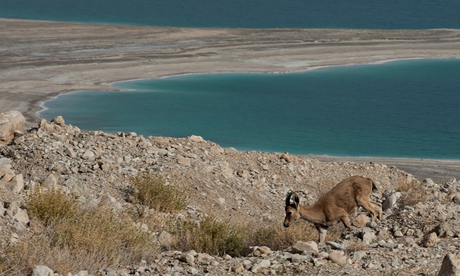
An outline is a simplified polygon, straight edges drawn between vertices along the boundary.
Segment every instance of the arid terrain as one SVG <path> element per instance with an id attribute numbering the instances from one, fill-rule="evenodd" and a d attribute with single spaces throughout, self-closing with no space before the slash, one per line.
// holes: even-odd
<path id="1" fill-rule="evenodd" d="M 359 64 L 411 58 L 460 58 L 460 30 L 442 29 L 435 30 L 265 29 L 196 29 L 98 25 L 11 20 L 0 20 L 0 113 L 11 110 L 20 111 L 26 118 L 26 129 L 13 135 L 15 140 L 0 148 L 0 249 L 0 261 L 4 261 L 10 248 L 19 247 L 28 237 L 45 232 L 37 221 L 29 217 L 26 200 L 33 187 L 57 188 L 74 195 L 82 206 L 105 206 L 115 214 L 122 214 L 136 207 L 125 194 L 132 188 L 129 179 L 142 171 L 158 171 L 186 192 L 187 206 L 178 216 L 199 223 L 207 215 L 214 215 L 225 221 L 252 223 L 259 226 L 283 224 L 286 193 L 291 189 L 304 191 L 302 204 L 311 204 L 341 180 L 352 175 L 360 175 L 372 178 L 380 190 L 373 196 L 383 204 L 384 218 L 376 223 L 367 223 L 369 216 L 364 212 L 350 215 L 358 228 L 346 231 L 341 223 L 331 227 L 329 244 L 318 245 L 309 230 L 303 239 L 281 249 L 266 248 L 264 244 L 254 244 L 248 256 L 213 255 L 190 251 L 182 252 L 171 249 L 164 237 L 172 234 L 158 230 L 158 214 L 147 208 L 143 211 L 143 221 L 132 221 L 163 248 L 155 257 L 117 266 L 97 268 L 99 275 L 362 275 L 439 275 L 459 275 L 460 225 L 457 219 L 460 213 L 460 162 L 455 160 L 404 159 L 388 158 L 357 158 L 318 156 L 294 156 L 289 154 L 246 151 L 225 148 L 196 136 L 180 138 L 140 136 L 134 133 L 117 133 L 87 132 L 66 124 L 63 117 L 50 123 L 37 117 L 41 102 L 61 93 L 80 90 L 113 89 L 112 82 L 135 79 L 161 77 L 179 74 L 218 72 L 284 72 L 308 70 L 324 66 Z M 28 257 L 28 270 L 17 270 L 0 266 L 0 275 L 34 275 L 96 275 L 82 263 L 68 273 L 59 272 L 54 256 L 37 255 Z M 60 264 L 70 260 L 71 254 L 60 258 Z M 27 261 L 27 256 L 7 256 L 15 258 Z"/>
<path id="2" fill-rule="evenodd" d="M 183 138 L 145 137 L 130 133 L 107 134 L 100 132 L 86 132 L 66 124 L 62 118 L 56 118 L 53 123 L 42 120 L 39 126 L 27 130 L 7 145 L 0 148 L 0 239 L 2 248 L 15 248 L 34 233 L 38 235 L 42 231 L 39 223 L 29 217 L 25 201 L 32 188 L 59 189 L 76 196 L 81 206 L 104 206 L 116 214 L 123 214 L 136 207 L 125 194 L 132 188 L 129 179 L 143 171 L 156 170 L 179 186 L 186 194 L 187 207 L 178 216 L 198 222 L 208 215 L 216 216 L 225 221 L 280 228 L 284 217 L 284 203 L 286 194 L 290 189 L 303 191 L 302 204 L 310 204 L 341 180 L 353 175 L 361 175 L 373 179 L 379 189 L 374 199 L 383 203 L 383 219 L 370 224 L 368 214 L 362 211 L 350 216 L 357 229 L 345 230 L 341 222 L 330 228 L 329 243 L 318 246 L 316 230 L 309 223 L 297 222 L 299 226 L 305 225 L 305 235 L 292 245 L 273 250 L 264 244 L 254 244 L 248 256 L 213 255 L 192 251 L 168 250 L 172 237 L 158 226 L 159 214 L 147 208 L 143 210 L 142 220 L 132 222 L 152 237 L 164 249 L 154 257 L 119 266 L 88 268 L 89 262 L 73 266 L 72 275 L 92 275 L 97 271 L 102 275 L 293 275 L 328 275 L 332 273 L 344 275 L 438 275 L 438 271 L 454 271 L 453 275 L 459 271 L 460 225 L 457 218 L 460 213 L 460 183 L 455 179 L 459 175 L 442 175 L 446 180 L 442 182 L 418 178 L 396 167 L 372 162 L 334 161 L 322 161 L 304 156 L 294 156 L 282 153 L 246 152 L 220 146 L 197 136 Z M 29 260 L 29 270 L 7 270 L 0 275 L 27 275 L 33 268 L 37 276 L 51 272 L 63 275 L 57 267 L 68 262 L 47 256 L 50 252 L 39 255 L 33 254 Z"/>

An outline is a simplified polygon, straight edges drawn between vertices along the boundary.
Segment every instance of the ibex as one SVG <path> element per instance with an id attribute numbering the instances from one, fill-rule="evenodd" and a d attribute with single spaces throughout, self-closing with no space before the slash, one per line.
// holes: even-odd
<path id="1" fill-rule="evenodd" d="M 285 209 L 286 215 L 283 226 L 288 227 L 293 222 L 302 219 L 313 223 L 319 232 L 319 243 L 324 243 L 328 227 L 342 221 L 347 228 L 352 228 L 350 222 L 348 215 L 351 211 L 360 206 L 372 213 L 372 221 L 375 221 L 378 212 L 379 218 L 381 221 L 382 213 L 382 205 L 375 201 L 370 200 L 371 192 L 377 189 L 374 183 L 371 179 L 360 176 L 352 176 L 338 183 L 335 187 L 325 194 L 312 206 L 303 206 L 299 205 L 300 199 L 296 192 L 289 191 L 285 201 L 286 205 Z"/>

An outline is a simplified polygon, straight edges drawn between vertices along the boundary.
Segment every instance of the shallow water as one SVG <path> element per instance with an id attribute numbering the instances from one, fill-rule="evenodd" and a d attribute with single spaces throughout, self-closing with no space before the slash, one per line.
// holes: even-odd
<path id="1" fill-rule="evenodd" d="M 247 150 L 286 152 L 298 154 L 321 154 L 345 156 L 419 157 L 424 158 L 460 159 L 460 83 L 457 75 L 460 70 L 460 60 L 413 60 L 393 62 L 377 65 L 350 66 L 327 68 L 306 72 L 281 74 L 207 74 L 179 76 L 160 79 L 120 83 L 116 85 L 133 91 L 121 92 L 85 92 L 62 95 L 45 104 L 46 110 L 40 114 L 48 119 L 62 114 L 67 122 L 87 130 L 101 130 L 109 132 L 134 131 L 139 134 L 181 137 L 195 134 L 224 146 Z"/>
<path id="2" fill-rule="evenodd" d="M 193 1 L 175 0 L 96 0 L 0 0 L 0 17 L 95 23 L 190 27 L 262 28 L 360 28 L 383 29 L 417 29 L 440 28 L 460 28 L 460 0 L 425 0 L 411 1 L 389 0 L 355 0 L 351 1 L 335 0 L 291 0 L 287 1 L 271 0 L 197 0 Z"/>

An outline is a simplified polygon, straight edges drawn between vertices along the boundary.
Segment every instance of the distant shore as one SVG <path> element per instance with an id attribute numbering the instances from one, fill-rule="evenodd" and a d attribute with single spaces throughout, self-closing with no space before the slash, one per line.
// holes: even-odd
<path id="1" fill-rule="evenodd" d="M 420 180 L 423 180 L 429 178 L 433 180 L 437 183 L 443 183 L 454 178 L 460 178 L 460 160 L 429 159 L 423 158 L 402 158 L 380 157 L 344 157 L 320 155 L 310 155 L 311 158 L 325 162 L 338 162 L 369 163 L 384 164 L 388 166 L 392 166 L 411 174 Z"/>
<path id="2" fill-rule="evenodd" d="M 297 29 L 206 29 L 85 24 L 39 21 L 0 19 L 0 45 L 2 61 L 0 65 L 0 111 L 14 109 L 24 113 L 31 125 L 38 122 L 37 113 L 40 109 L 39 103 L 61 93 L 83 90 L 115 90 L 111 83 L 137 79 L 162 77 L 183 74 L 225 72 L 284 72 L 305 71 L 320 67 L 376 63 L 404 59 L 441 58 L 460 58 L 460 29 L 410 30 Z"/>
<path id="3" fill-rule="evenodd" d="M 321 67 L 377 63 L 403 59 L 460 58 L 460 29 L 403 30 L 321 29 L 211 29 L 102 25 L 4 19 L 0 19 L 0 58 L 0 112 L 16 109 L 25 115 L 28 127 L 35 126 L 39 120 L 37 113 L 41 108 L 40 103 L 62 93 L 84 90 L 117 90 L 111 84 L 121 81 L 197 73 L 242 72 L 285 72 L 306 71 Z M 445 163 L 447 175 L 460 176 L 459 162 L 454 162 L 453 171 L 449 170 L 452 162 L 436 161 L 433 168 L 434 174 L 438 165 Z M 430 166 L 416 161 L 414 166 Z M 387 164 L 396 163 L 388 159 Z M 403 165 L 400 161 L 398 168 Z"/>

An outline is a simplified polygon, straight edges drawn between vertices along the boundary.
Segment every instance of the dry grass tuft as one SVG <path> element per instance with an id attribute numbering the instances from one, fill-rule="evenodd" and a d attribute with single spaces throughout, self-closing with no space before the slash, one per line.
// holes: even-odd
<path id="1" fill-rule="evenodd" d="M 187 221 L 180 221 L 175 224 L 172 232 L 178 237 L 176 247 L 178 249 L 183 251 L 194 250 L 198 252 L 206 253 L 216 255 L 223 255 L 228 254 L 234 256 L 241 256 L 246 254 L 249 248 L 248 244 L 249 228 L 246 226 L 233 224 L 228 221 L 222 221 L 213 216 L 205 216 L 198 225 Z"/>
<path id="2" fill-rule="evenodd" d="M 430 195 L 424 188 L 422 184 L 418 181 L 413 181 L 407 184 L 404 182 L 400 182 L 397 191 L 402 193 L 402 195 L 398 201 L 399 208 L 403 208 L 406 206 L 413 206 L 421 202 L 425 202 L 430 199 Z"/>
<path id="3" fill-rule="evenodd" d="M 133 186 L 133 191 L 134 203 L 138 203 L 149 207 L 158 211 L 174 213 L 183 210 L 187 205 L 185 193 L 179 190 L 176 184 L 168 184 L 164 177 L 157 173 L 148 171 L 146 172 L 141 172 L 130 180 Z"/>
<path id="4" fill-rule="evenodd" d="M 182 251 L 194 250 L 199 252 L 217 255 L 221 255 L 228 254 L 232 256 L 245 256 L 249 251 L 250 247 L 256 245 L 260 246 L 264 245 L 269 247 L 273 250 L 283 250 L 287 248 L 297 241 L 301 240 L 305 241 L 309 240 L 318 241 L 318 235 L 317 231 L 310 223 L 297 223 L 286 229 L 278 223 L 274 223 L 261 227 L 260 225 L 248 224 L 243 225 L 239 224 L 234 224 L 229 221 L 222 221 L 213 216 L 207 216 L 198 225 L 193 223 L 184 221 L 176 222 L 170 231 L 177 237 L 177 242 L 175 249 Z M 335 239 L 339 236 L 331 232 L 328 236 L 328 240 Z"/>
<path id="5" fill-rule="evenodd" d="M 318 240 L 318 231 L 314 227 L 314 226 L 308 223 L 299 222 L 294 224 L 287 228 L 279 224 L 262 227 L 255 229 L 253 236 L 253 245 L 264 245 L 269 247 L 273 250 L 281 250 L 285 249 L 290 246 L 297 241 L 307 241 L 311 240 L 316 241 Z"/>
<path id="6" fill-rule="evenodd" d="M 82 270 L 87 270 L 93 274 L 104 268 L 130 264 L 155 256 L 158 252 L 158 248 L 146 233 L 142 232 L 131 223 L 126 223 L 114 215 L 112 211 L 99 207 L 92 209 L 79 210 L 73 196 L 68 196 L 59 190 L 49 190 L 37 189 L 32 191 L 26 202 L 27 208 L 32 219 L 31 223 L 33 232 L 16 246 L 9 249 L 4 270 L 9 269 L 12 274 L 25 275 L 37 264 L 46 265 L 61 274 L 73 273 Z"/>

